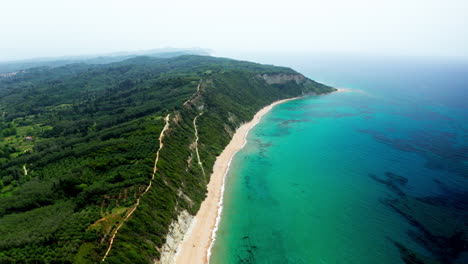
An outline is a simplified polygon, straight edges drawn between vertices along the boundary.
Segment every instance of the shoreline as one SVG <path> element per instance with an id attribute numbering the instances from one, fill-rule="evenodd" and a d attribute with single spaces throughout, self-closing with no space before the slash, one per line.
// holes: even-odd
<path id="1" fill-rule="evenodd" d="M 335 88 L 338 89 L 334 92 L 352 92 L 353 90 L 349 88 Z"/>
<path id="2" fill-rule="evenodd" d="M 265 115 L 275 106 L 285 102 L 302 98 L 302 96 L 276 101 L 260 109 L 254 116 L 252 120 L 241 125 L 236 131 L 231 140 L 216 160 L 213 167 L 213 171 L 207 189 L 207 195 L 188 230 L 178 248 L 174 258 L 174 263 L 194 263 L 196 264 L 209 263 L 212 248 L 216 239 L 216 235 L 221 218 L 223 207 L 223 199 L 225 184 L 225 178 L 230 168 L 232 160 L 236 153 L 246 145 L 247 141 L 247 137 L 251 129 L 257 125 Z"/>

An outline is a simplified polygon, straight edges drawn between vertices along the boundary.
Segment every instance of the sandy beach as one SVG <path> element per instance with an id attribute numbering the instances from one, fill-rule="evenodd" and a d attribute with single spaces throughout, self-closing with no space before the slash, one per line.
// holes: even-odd
<path id="1" fill-rule="evenodd" d="M 334 92 L 350 92 L 353 90 L 349 88 L 335 88 L 338 89 Z"/>
<path id="2" fill-rule="evenodd" d="M 232 139 L 220 155 L 216 159 L 208 187 L 208 193 L 193 221 L 189 230 L 186 234 L 183 241 L 179 246 L 175 258 L 175 263 L 185 264 L 189 263 L 196 264 L 208 263 L 212 245 L 215 237 L 222 210 L 222 199 L 224 191 L 224 182 L 226 174 L 229 169 L 232 158 L 239 150 L 243 148 L 246 143 L 248 134 L 251 128 L 258 124 L 262 117 L 272 109 L 276 105 L 281 103 L 299 98 L 299 97 L 277 101 L 263 108 L 255 114 L 254 118 L 249 122 L 242 125 L 238 128 Z"/>

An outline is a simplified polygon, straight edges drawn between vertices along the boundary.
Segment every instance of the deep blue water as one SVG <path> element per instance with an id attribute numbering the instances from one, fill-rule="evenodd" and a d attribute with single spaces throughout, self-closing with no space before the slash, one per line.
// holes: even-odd
<path id="1" fill-rule="evenodd" d="M 430 198 L 431 203 L 411 207 L 410 216 L 423 213 L 423 226 L 435 234 L 446 229 L 446 223 L 455 223 L 439 212 L 446 210 L 462 217 L 461 231 L 465 231 L 468 220 L 466 195 L 468 191 L 468 63 L 447 60 L 340 57 L 259 56 L 251 59 L 265 63 L 290 66 L 310 78 L 339 88 L 350 88 L 354 91 L 300 99 L 277 106 L 250 132 L 247 146 L 236 155 L 227 178 L 224 209 L 211 263 L 403 263 L 395 241 L 424 257 L 440 260 L 444 254 L 415 239 L 423 231 L 414 223 L 383 201 Z M 461 263 L 467 260 L 464 252 L 450 257 L 450 261 Z M 438 207 L 430 207 L 442 197 L 450 197 L 450 207 L 438 203 Z"/>

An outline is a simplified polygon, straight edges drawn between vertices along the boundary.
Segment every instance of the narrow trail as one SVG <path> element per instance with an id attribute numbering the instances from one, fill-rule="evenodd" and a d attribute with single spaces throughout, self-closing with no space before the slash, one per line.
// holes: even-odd
<path id="1" fill-rule="evenodd" d="M 204 180 L 206 183 L 206 176 L 200 157 L 198 147 L 198 143 L 199 139 L 198 134 L 198 129 L 196 124 L 197 118 L 203 114 L 203 112 L 199 114 L 194 118 L 193 122 L 195 133 L 195 147 L 197 159 L 199 165 L 201 169 L 204 176 Z"/>
<path id="2" fill-rule="evenodd" d="M 183 103 L 184 106 L 190 102 L 198 93 L 199 95 L 200 89 L 200 85 L 201 87 L 202 80 L 200 80 L 198 86 L 197 85 L 197 90 L 188 100 Z"/>
<path id="3" fill-rule="evenodd" d="M 198 143 L 199 139 L 198 134 L 198 129 L 196 123 L 197 120 L 199 116 L 200 116 L 204 113 L 202 112 L 201 112 L 194 118 L 193 123 L 194 128 L 195 132 L 195 147 L 198 165 L 199 165 L 202 171 L 204 178 L 205 183 L 206 181 L 206 175 L 204 170 L 203 165 L 200 158 L 198 147 Z M 191 100 L 195 98 L 196 95 L 200 94 L 200 88 L 202 83 L 202 79 L 201 78 L 197 87 L 197 91 L 186 101 L 183 104 L 184 106 L 191 102 Z"/>
<path id="4" fill-rule="evenodd" d="M 163 147 L 164 146 L 163 141 L 165 131 L 168 129 L 169 125 L 169 120 L 170 114 L 168 114 L 165 118 L 165 125 L 159 136 L 159 148 L 156 153 L 156 156 L 153 169 L 152 177 L 147 187 L 137 200 L 134 206 L 127 213 L 122 221 L 116 228 L 112 234 L 112 235 L 109 241 L 109 245 L 107 249 L 105 254 L 100 262 L 104 262 L 110 251 L 112 247 L 115 238 L 119 230 L 128 219 L 135 211 L 139 205 L 141 197 L 142 197 L 149 191 L 152 186 L 152 181 L 154 180 L 156 172 L 157 172 L 157 164 L 159 159 L 159 155 L 160 151 Z"/>
<path id="5" fill-rule="evenodd" d="M 27 176 L 28 174 L 28 170 L 27 172 L 26 164 L 23 165 L 24 175 Z"/>

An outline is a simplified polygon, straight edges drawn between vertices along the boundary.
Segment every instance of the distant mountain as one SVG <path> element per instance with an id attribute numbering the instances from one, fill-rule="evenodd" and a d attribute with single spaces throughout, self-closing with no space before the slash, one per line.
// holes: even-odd
<path id="1" fill-rule="evenodd" d="M 276 100 L 310 94 L 332 93 L 335 89 L 313 81 L 289 68 L 204 56 L 184 55 L 175 57 L 137 57 L 108 64 L 94 64 L 82 63 L 26 69 L 16 74 L 0 78 L 0 263 L 98 263 L 106 255 L 105 263 L 152 263 L 160 257 L 160 249 L 165 242 L 170 225 L 181 212 L 196 213 L 205 197 L 206 188 L 216 158 L 228 143 L 237 127 L 251 119 L 258 110 Z M 194 124 L 199 130 L 195 134 Z"/>
<path id="2" fill-rule="evenodd" d="M 196 48 L 187 49 L 165 48 L 163 49 L 157 49 L 141 51 L 127 52 L 118 52 L 101 54 L 78 56 L 68 56 L 45 58 L 41 58 L 22 60 L 14 61 L 0 62 L 0 75 L 5 75 L 7 76 L 18 71 L 30 68 L 47 66 L 48 67 L 57 67 L 75 63 L 98 64 L 103 64 L 121 61 L 139 56 L 146 56 L 163 58 L 167 58 L 185 55 L 210 55 L 210 51 L 206 49 Z"/>

